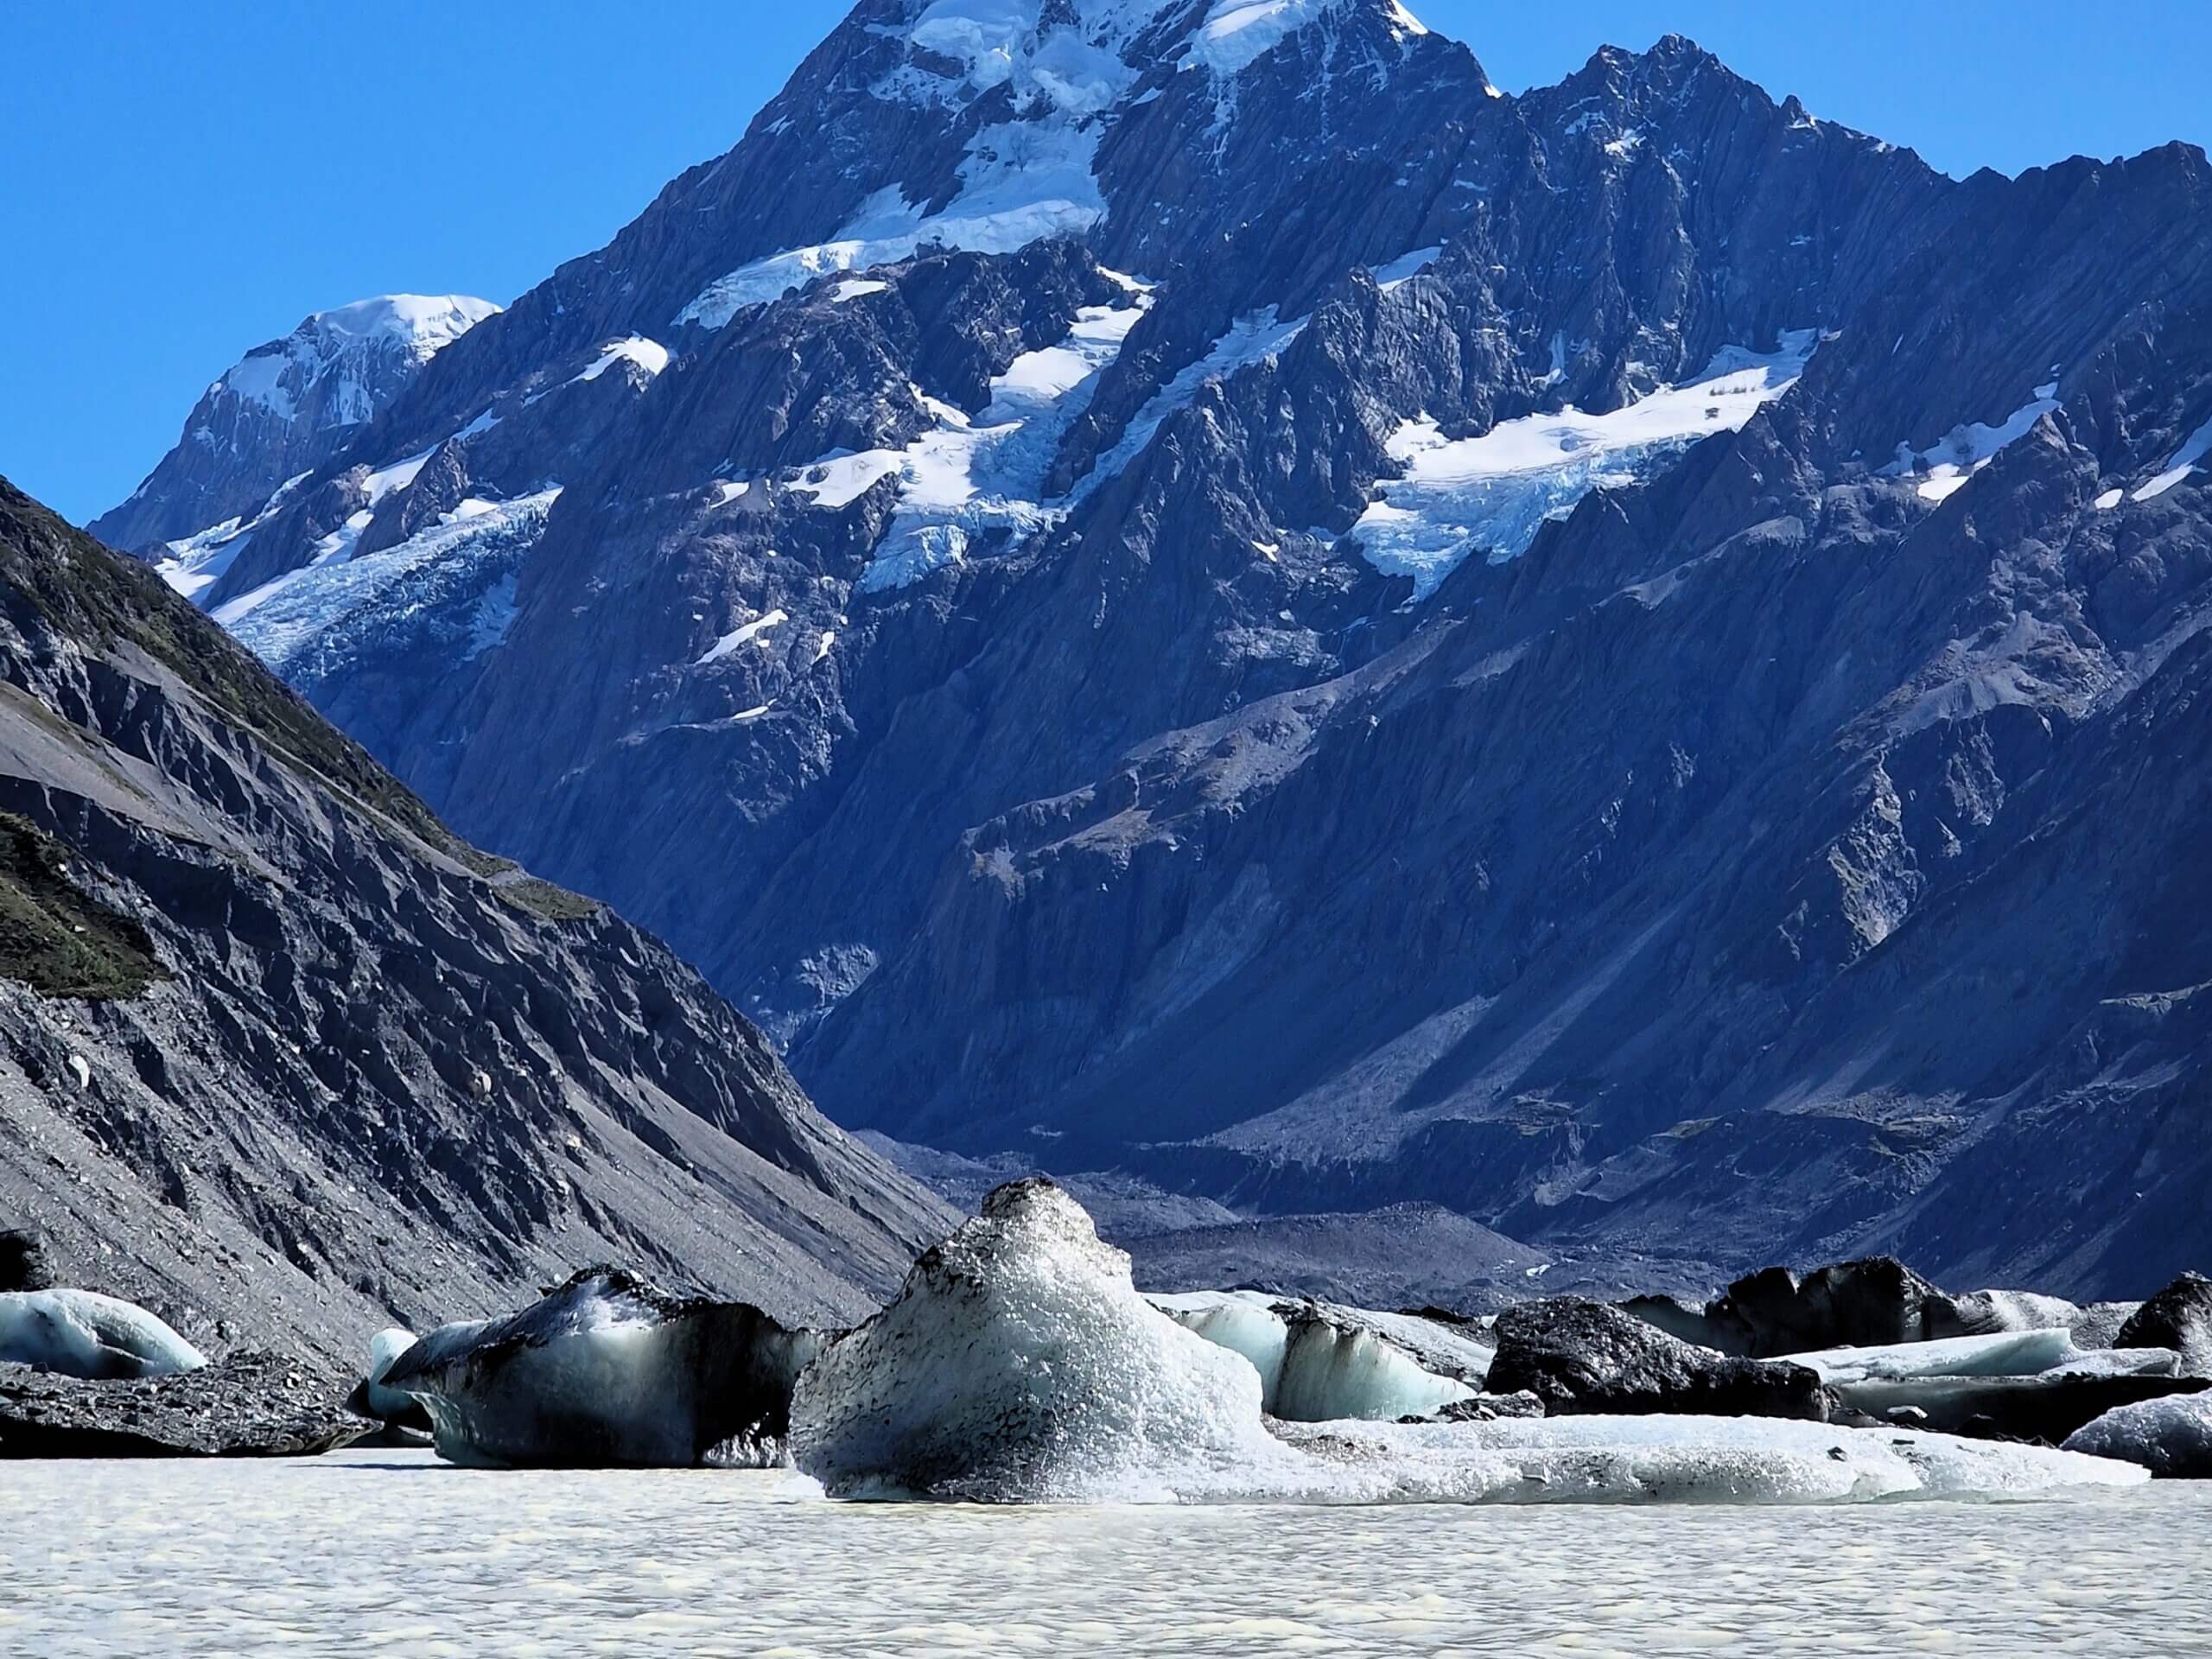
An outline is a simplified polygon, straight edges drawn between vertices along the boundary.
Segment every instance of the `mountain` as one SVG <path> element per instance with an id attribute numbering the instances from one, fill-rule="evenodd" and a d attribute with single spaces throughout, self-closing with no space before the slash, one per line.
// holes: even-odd
<path id="1" fill-rule="evenodd" d="M 875 1304 L 947 1212 L 817 1114 L 761 1037 L 663 946 L 605 911 L 460 842 L 411 795 L 143 566 L 111 553 L 0 480 L 0 1220 L 44 1230 L 61 1277 L 137 1300 L 213 1351 L 241 1341 L 348 1357 L 374 1327 L 499 1311 L 527 1286 L 615 1257 L 673 1281 L 702 1281 L 798 1319 L 849 1319 Z"/>
<path id="2" fill-rule="evenodd" d="M 396 295 L 376 297 L 309 315 L 287 336 L 256 348 L 209 386 L 188 418 L 182 436 L 127 501 L 89 524 L 89 532 L 114 546 L 163 550 L 177 584 L 191 594 L 217 578 L 240 543 L 245 519 L 289 481 L 301 481 L 343 448 L 355 430 L 386 409 L 435 354 L 499 308 L 469 296 Z"/>
<path id="3" fill-rule="evenodd" d="M 251 543 L 202 596 L 225 624 L 467 834 L 659 929 L 769 1033 L 830 1115 L 911 1143 L 1143 1181 L 1315 1239 L 1324 1214 L 1439 1205 L 1548 1255 L 1714 1266 L 1898 1248 L 1929 1271 L 2092 1294 L 2146 1291 L 2212 1246 L 2200 1204 L 2211 959 L 2196 848 L 2207 772 L 2196 698 L 2212 554 L 2212 168 L 2191 148 L 1961 181 L 1767 93 L 1675 35 L 1517 98 L 1389 0 L 866 0 L 723 156 L 675 180 L 630 227 L 455 341 L 326 466 L 266 506 Z"/>

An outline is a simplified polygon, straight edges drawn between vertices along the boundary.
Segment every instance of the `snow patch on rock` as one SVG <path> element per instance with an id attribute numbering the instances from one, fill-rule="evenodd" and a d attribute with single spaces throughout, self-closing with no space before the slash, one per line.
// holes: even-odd
<path id="1" fill-rule="evenodd" d="M 1896 457 L 1882 470 L 1885 476 L 1898 477 L 1925 472 L 1916 491 L 1924 499 L 1939 505 L 1964 486 L 1973 475 L 1986 467 L 1999 451 L 2030 431 L 2041 417 L 2063 407 L 2056 397 L 2056 381 L 2035 388 L 2032 398 L 1995 427 L 1979 422 L 1960 424 L 1937 444 L 1917 453 L 1901 442 Z"/>
<path id="2" fill-rule="evenodd" d="M 1785 332 L 1772 353 L 1726 347 L 1691 383 L 1659 389 L 1617 411 L 1594 416 L 1573 408 L 1503 423 L 1479 436 L 1451 440 L 1425 415 L 1405 422 L 1389 441 L 1389 452 L 1406 467 L 1401 478 L 1384 481 L 1351 532 L 1366 559 L 1380 571 L 1412 577 L 1417 599 L 1427 597 L 1466 556 L 1479 551 L 1498 564 L 1523 553 L 1547 519 L 1562 518 L 1593 488 L 1627 486 L 1650 474 L 1705 435 L 1740 429 L 1759 408 L 1782 396 L 1795 384 L 1818 343 L 1817 330 Z"/>

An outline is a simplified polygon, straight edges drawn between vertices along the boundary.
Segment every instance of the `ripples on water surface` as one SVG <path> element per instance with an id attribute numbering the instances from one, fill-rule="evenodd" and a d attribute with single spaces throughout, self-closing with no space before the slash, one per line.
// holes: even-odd
<path id="1" fill-rule="evenodd" d="M 0 1464 L 0 1653 L 53 1658 L 85 1654 L 707 1655 L 1181 1654 L 1812 1655 L 2212 1655 L 2212 1488 L 2171 1484 L 2114 1495 L 1993 1505 L 1939 1503 L 1835 1509 L 1243 1509 L 991 1510 L 846 1505 L 798 1497 L 787 1477 L 724 1473 L 490 1473 L 450 1470 L 421 1454 L 353 1453 L 306 1463 Z"/>

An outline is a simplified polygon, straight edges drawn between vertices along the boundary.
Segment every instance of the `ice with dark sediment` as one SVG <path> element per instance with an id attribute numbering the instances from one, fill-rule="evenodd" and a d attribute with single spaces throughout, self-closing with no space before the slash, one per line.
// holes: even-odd
<path id="1" fill-rule="evenodd" d="M 443 1325 L 415 1343 L 385 1370 L 378 1389 L 413 1396 L 431 1417 L 438 1454 L 454 1463 L 495 1466 L 770 1466 L 782 1461 L 791 1382 L 820 1344 L 815 1332 L 788 1330 L 752 1306 L 670 1297 L 618 1268 L 582 1271 L 531 1307 L 498 1319 Z"/>
<path id="2" fill-rule="evenodd" d="M 2067 1450 L 2133 1463 L 2163 1478 L 2212 1479 L 2212 1394 L 2199 1393 L 2131 1403 L 2106 1413 L 2071 1434 L 2064 1443 Z"/>
<path id="3" fill-rule="evenodd" d="M 1806 1422 L 1693 1417 L 1584 1418 L 1409 1424 L 1376 1421 L 1277 1422 L 1264 1417 L 1262 1367 L 1274 1363 L 1274 1336 L 1255 1299 L 1179 1299 L 1185 1316 L 1211 1316 L 1221 1341 L 1208 1341 L 1134 1291 L 1128 1255 L 1102 1242 L 1084 1210 L 1052 1183 L 1035 1178 L 995 1190 L 977 1217 L 925 1255 L 884 1312 L 827 1348 L 798 1380 L 791 1408 L 793 1459 L 834 1496 L 1021 1502 L 1845 1502 L 1922 1496 L 2013 1496 L 2063 1488 L 2133 1485 L 2147 1477 L 2135 1466 L 2045 1448 Z"/>

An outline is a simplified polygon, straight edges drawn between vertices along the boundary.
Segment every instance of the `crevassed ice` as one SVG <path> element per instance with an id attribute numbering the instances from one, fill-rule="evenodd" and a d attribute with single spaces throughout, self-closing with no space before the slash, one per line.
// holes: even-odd
<path id="1" fill-rule="evenodd" d="M 2035 387 L 2033 397 L 1996 427 L 1978 422 L 1957 425 L 1942 441 L 1923 451 L 1914 452 L 1908 443 L 1900 442 L 1896 456 L 1882 471 L 1884 476 L 1903 476 L 1925 471 L 1916 492 L 1923 499 L 1940 504 L 1965 486 L 1973 474 L 1985 468 L 2000 450 L 2030 431 L 2043 416 L 2063 407 L 2056 397 L 2057 381 Z"/>
<path id="2" fill-rule="evenodd" d="M 1573 409 L 1503 422 L 1482 436 L 1452 441 L 1426 416 L 1406 422 L 1389 442 L 1389 454 L 1407 467 L 1403 477 L 1380 484 L 1377 496 L 1350 533 L 1368 561 L 1383 573 L 1413 577 L 1416 599 L 1427 598 L 1459 563 L 1475 552 L 1503 563 L 1523 553 L 1547 518 L 1564 517 L 1591 489 L 1633 484 L 1705 435 L 1741 428 L 1757 410 L 1793 385 L 1818 344 L 1817 330 L 1785 332 L 1771 353 L 1728 346 L 1690 384 L 1662 388 L 1611 414 L 1592 415 Z"/>
<path id="3" fill-rule="evenodd" d="M 303 648 L 315 644 L 341 625 L 365 617 L 397 584 L 434 564 L 452 580 L 464 582 L 486 563 L 506 560 L 537 540 L 561 491 L 559 485 L 508 502 L 465 502 L 448 523 L 432 526 L 390 548 L 358 558 L 336 552 L 283 575 L 217 610 L 215 618 L 271 667 L 283 668 Z M 366 514 L 355 514 L 361 524 L 348 527 L 355 541 L 367 523 Z"/>

